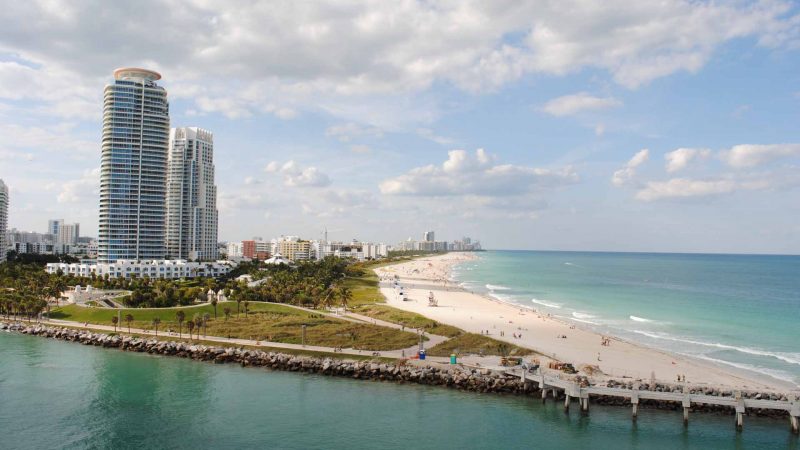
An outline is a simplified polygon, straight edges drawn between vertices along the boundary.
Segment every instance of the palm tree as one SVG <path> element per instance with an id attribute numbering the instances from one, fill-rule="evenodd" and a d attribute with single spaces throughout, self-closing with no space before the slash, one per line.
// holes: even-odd
<path id="1" fill-rule="evenodd" d="M 192 337 L 192 332 L 195 326 L 195 325 L 194 321 L 190 320 L 187 323 L 187 327 L 189 331 L 190 339 L 191 341 Z"/>
<path id="2" fill-rule="evenodd" d="M 152 321 L 155 331 L 155 335 L 158 336 L 158 329 L 160 322 L 161 324 L 161 319 L 157 317 L 155 317 Z"/>
<path id="3" fill-rule="evenodd" d="M 336 290 L 335 286 L 328 287 L 323 293 L 322 301 L 323 307 L 330 308 L 334 305 L 337 294 L 337 290 Z"/>
<path id="4" fill-rule="evenodd" d="M 247 319 L 248 311 L 249 301 L 245 300 L 244 303 L 244 312 Z"/>
<path id="5" fill-rule="evenodd" d="M 211 303 L 214 309 L 214 317 L 216 320 L 217 316 L 217 305 L 218 301 L 216 297 L 213 297 L 211 301 Z"/>
<path id="6" fill-rule="evenodd" d="M 111 320 L 114 327 L 114 332 L 116 333 L 119 320 L 118 316 L 113 316 Z"/>
<path id="7" fill-rule="evenodd" d="M 130 333 L 131 322 L 132 323 L 134 319 L 133 315 L 129 313 L 130 314 L 126 314 L 125 319 L 126 322 L 128 327 L 129 333 Z"/>
<path id="8" fill-rule="evenodd" d="M 235 300 L 237 304 L 237 317 L 239 317 L 240 308 L 240 304 L 242 301 L 239 294 L 237 293 Z"/>
<path id="9" fill-rule="evenodd" d="M 207 323 L 210 319 L 210 314 L 206 313 L 203 316 L 203 322 L 204 336 L 206 336 L 207 332 Z"/>
<path id="10" fill-rule="evenodd" d="M 176 313 L 176 319 L 179 324 L 179 337 L 181 337 L 182 333 L 182 325 L 185 319 L 185 315 L 184 311 L 180 310 Z"/>
<path id="11" fill-rule="evenodd" d="M 353 295 L 351 290 L 345 286 L 338 287 L 338 296 L 343 307 L 346 313 L 347 310 L 348 302 L 352 300 Z"/>
<path id="12" fill-rule="evenodd" d="M 225 307 L 223 310 L 225 318 L 225 321 L 227 321 L 231 314 L 231 310 L 229 307 Z"/>

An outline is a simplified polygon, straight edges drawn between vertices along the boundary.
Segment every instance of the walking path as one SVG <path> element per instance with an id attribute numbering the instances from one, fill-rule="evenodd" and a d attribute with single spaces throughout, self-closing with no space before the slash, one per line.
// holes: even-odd
<path id="1" fill-rule="evenodd" d="M 416 346 L 409 349 L 394 350 L 374 352 L 367 350 L 360 350 L 349 348 L 345 348 L 338 350 L 332 347 L 293 344 L 270 341 L 260 341 L 236 338 L 229 338 L 214 336 L 203 336 L 200 340 L 228 345 L 243 345 L 255 347 L 259 347 L 332 353 L 337 353 L 342 355 L 365 356 L 377 356 L 389 358 L 404 358 L 416 353 Z M 67 326 L 89 330 L 115 332 L 114 326 L 94 324 L 87 324 L 70 321 L 54 319 L 43 319 L 38 323 L 60 326 Z M 127 333 L 156 337 L 155 333 L 150 330 L 131 328 L 129 332 L 127 326 L 116 326 L 117 333 Z M 181 334 L 165 332 L 158 335 L 159 338 L 167 337 L 188 338 Z M 435 362 L 448 363 L 450 358 L 440 357 L 429 357 L 425 359 Z"/>

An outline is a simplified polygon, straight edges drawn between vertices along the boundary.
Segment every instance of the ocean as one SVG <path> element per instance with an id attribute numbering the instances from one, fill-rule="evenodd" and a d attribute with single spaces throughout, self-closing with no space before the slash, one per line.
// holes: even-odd
<path id="1" fill-rule="evenodd" d="M 523 251 L 488 251 L 479 254 L 479 259 L 455 266 L 453 275 L 466 289 L 554 315 L 578 325 L 648 346 L 756 373 L 800 385 L 800 256 L 677 254 Z"/>
<path id="2" fill-rule="evenodd" d="M 681 413 L 642 409 L 635 425 L 630 419 L 630 408 L 592 406 L 588 416 L 581 416 L 576 406 L 566 415 L 560 402 L 549 401 L 545 406 L 536 398 L 468 393 L 435 387 L 363 381 L 200 362 L 92 347 L 31 336 L 0 332 L 0 447 L 10 450 L 21 449 L 101 448 L 118 449 L 195 449 L 199 448 L 264 449 L 508 449 L 657 449 L 798 449 L 800 440 L 789 432 L 788 422 L 747 416 L 743 433 L 735 432 L 733 416 L 694 413 L 688 428 L 683 426 Z"/>

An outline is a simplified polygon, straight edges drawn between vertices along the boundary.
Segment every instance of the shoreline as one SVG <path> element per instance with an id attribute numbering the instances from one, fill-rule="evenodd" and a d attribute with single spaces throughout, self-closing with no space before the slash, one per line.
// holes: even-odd
<path id="1" fill-rule="evenodd" d="M 453 278 L 453 267 L 459 264 L 479 259 L 475 254 L 448 254 L 427 256 L 410 261 L 374 269 L 381 281 L 380 289 L 389 306 L 423 315 L 431 319 L 475 333 L 487 332 L 493 338 L 531 349 L 554 360 L 573 363 L 577 369 L 588 366 L 593 373 L 598 367 L 603 373 L 590 376 L 597 383 L 622 379 L 650 380 L 654 377 L 661 382 L 675 382 L 677 373 L 683 375 L 691 385 L 725 386 L 740 389 L 768 389 L 775 392 L 790 392 L 799 389 L 795 384 L 764 375 L 697 358 L 639 344 L 615 335 L 605 335 L 581 325 L 551 315 L 531 307 L 497 299 L 484 294 L 468 291 Z M 387 280 L 398 277 L 410 301 L 400 301 Z M 439 307 L 427 307 L 428 292 L 432 292 L 439 303 Z M 603 336 L 610 339 L 610 346 L 601 346 Z M 564 340 L 553 336 L 568 336 Z"/>
<path id="2" fill-rule="evenodd" d="M 324 376 L 343 377 L 365 381 L 426 385 L 482 394 L 526 396 L 534 399 L 543 390 L 533 383 L 522 381 L 518 375 L 495 369 L 446 364 L 437 362 L 399 360 L 388 362 L 379 359 L 365 360 L 355 360 L 325 356 L 313 356 L 289 354 L 283 352 L 157 339 L 148 337 L 117 335 L 42 324 L 29 324 L 0 320 L 0 331 L 128 352 L 145 353 L 155 356 L 169 356 L 216 364 L 238 364 L 244 367 L 263 368 L 280 371 L 310 373 Z M 693 404 L 692 411 L 729 416 L 735 414 L 735 408 L 721 405 Z M 639 403 L 644 407 L 657 410 L 678 411 L 682 403 L 670 400 L 643 400 Z M 619 397 L 593 394 L 590 398 L 593 404 L 605 406 L 630 406 L 628 402 Z M 783 419 L 789 416 L 787 411 L 769 409 L 751 408 L 749 414 L 775 419 Z M 743 398 L 766 399 L 787 401 L 789 397 L 754 391 L 742 392 Z M 660 392 L 676 392 L 676 386 L 657 384 L 652 386 L 644 385 L 637 387 L 628 386 L 627 389 L 656 390 Z M 710 394 L 724 398 L 733 396 L 735 391 L 715 389 Z M 553 399 L 559 402 L 565 398 L 566 392 L 553 392 Z"/>

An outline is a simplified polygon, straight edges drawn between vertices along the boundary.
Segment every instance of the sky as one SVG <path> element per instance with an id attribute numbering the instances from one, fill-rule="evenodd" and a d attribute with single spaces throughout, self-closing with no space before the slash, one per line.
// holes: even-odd
<path id="1" fill-rule="evenodd" d="M 2 1 L 0 19 L 0 176 L 10 188 L 9 227 L 44 232 L 49 218 L 81 223 L 82 235 L 96 236 L 103 90 L 117 67 L 142 67 L 159 71 L 169 96 L 172 126 L 198 126 L 214 132 L 220 241 L 295 234 L 307 238 L 355 239 L 394 243 L 435 229 L 438 240 L 472 236 L 487 248 L 504 249 L 756 253 L 800 254 L 800 5 L 782 1 L 626 1 L 606 0 L 523 1 L 166 1 Z"/>

